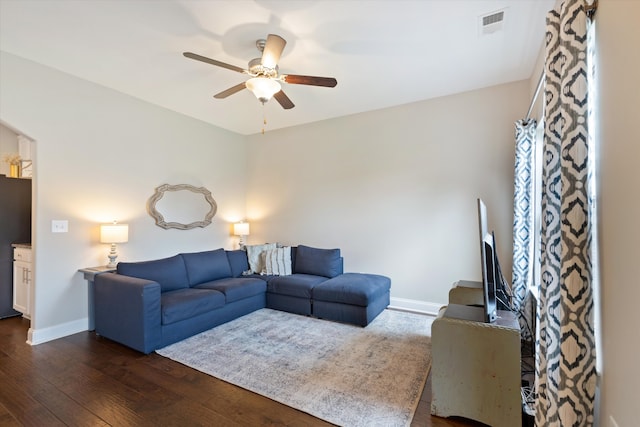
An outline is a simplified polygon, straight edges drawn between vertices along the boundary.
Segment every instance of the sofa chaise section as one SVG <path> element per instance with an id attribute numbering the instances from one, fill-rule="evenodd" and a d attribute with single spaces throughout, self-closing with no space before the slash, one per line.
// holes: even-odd
<path id="1" fill-rule="evenodd" d="M 345 273 L 321 283 L 312 289 L 313 307 L 313 313 L 315 317 L 359 325 L 366 326 L 390 304 L 390 279 L 385 276 L 361 273 Z"/>
<path id="2" fill-rule="evenodd" d="M 291 250 L 293 274 L 284 276 L 267 277 L 267 307 L 271 308 L 320 318 L 363 326 L 367 325 L 390 304 L 390 278 L 380 275 L 360 273 L 343 273 L 343 260 L 340 249 L 320 249 L 301 245 Z"/>

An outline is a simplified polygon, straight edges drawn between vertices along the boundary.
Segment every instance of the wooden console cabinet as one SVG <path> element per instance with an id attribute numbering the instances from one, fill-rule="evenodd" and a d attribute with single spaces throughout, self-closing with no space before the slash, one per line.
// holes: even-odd
<path id="1" fill-rule="evenodd" d="M 494 323 L 486 323 L 445 316 L 445 306 L 432 325 L 432 399 L 431 414 L 444 417 L 458 416 L 479 421 L 494 427 L 519 427 L 522 422 L 520 345 L 520 337 L 518 320 L 514 313 L 507 311 L 498 311 L 498 320 Z M 460 307 L 482 310 L 482 307 Z"/>

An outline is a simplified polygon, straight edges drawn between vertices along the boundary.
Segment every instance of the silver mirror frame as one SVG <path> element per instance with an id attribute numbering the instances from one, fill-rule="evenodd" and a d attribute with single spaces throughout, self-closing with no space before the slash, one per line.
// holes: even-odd
<path id="1" fill-rule="evenodd" d="M 203 228 L 211 224 L 211 220 L 215 215 L 217 211 L 217 205 L 209 190 L 204 187 L 197 187 L 187 184 L 181 184 L 175 185 L 163 184 L 155 189 L 155 193 L 149 198 L 147 206 L 149 214 L 155 219 L 156 225 L 162 228 L 167 229 L 173 228 L 183 230 L 189 230 L 198 227 Z M 205 200 L 210 205 L 210 210 L 206 213 L 205 218 L 201 221 L 197 221 L 186 224 L 175 222 L 166 222 L 163 215 L 157 210 L 156 205 L 159 200 L 164 196 L 165 192 L 173 191 L 173 192 L 185 190 L 190 191 L 198 194 L 202 194 Z"/>

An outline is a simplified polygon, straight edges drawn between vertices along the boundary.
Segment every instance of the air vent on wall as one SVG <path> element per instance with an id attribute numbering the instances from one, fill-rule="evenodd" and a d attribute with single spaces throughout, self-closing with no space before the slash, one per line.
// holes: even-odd
<path id="1" fill-rule="evenodd" d="M 479 34 L 480 36 L 494 33 L 503 29 L 504 25 L 505 17 L 506 13 L 506 9 L 502 9 L 479 17 Z"/>

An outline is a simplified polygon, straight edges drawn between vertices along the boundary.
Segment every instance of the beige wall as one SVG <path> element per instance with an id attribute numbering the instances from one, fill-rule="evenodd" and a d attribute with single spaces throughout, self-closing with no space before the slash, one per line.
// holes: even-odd
<path id="1" fill-rule="evenodd" d="M 245 144 L 242 137 L 204 123 L 5 53 L 0 54 L 0 120 L 35 139 L 34 216 L 35 271 L 35 306 L 31 334 L 32 341 L 38 342 L 87 329 L 87 291 L 79 268 L 106 264 L 109 247 L 98 242 L 98 224 L 115 220 L 130 224 L 129 243 L 119 245 L 119 260 L 140 260 L 172 255 L 181 251 L 192 251 L 232 246 L 235 240 L 230 234 L 230 223 L 243 217 L 245 209 Z M 173 184 L 185 183 L 209 188 L 218 204 L 218 213 L 209 227 L 185 231 L 160 229 L 146 211 L 146 203 L 156 187 L 164 183 Z M 51 233 L 51 220 L 69 220 L 69 233 Z"/>
<path id="2" fill-rule="evenodd" d="M 524 115 L 529 97 L 526 81 L 244 138 L 3 52 L 0 71 L 3 93 L 0 119 L 35 139 L 34 241 L 36 260 L 36 303 L 33 325 L 34 343 L 80 330 L 86 325 L 86 288 L 78 268 L 104 264 L 108 247 L 98 243 L 98 224 L 116 219 L 130 224 L 130 242 L 119 245 L 120 260 L 139 260 L 216 247 L 233 247 L 236 239 L 229 235 L 229 223 L 246 216 L 252 221 L 251 243 L 271 241 L 343 248 L 347 270 L 388 274 L 394 281 L 392 295 L 396 304 L 429 311 L 444 303 L 452 282 L 460 278 L 480 279 L 475 197 L 483 197 L 490 211 L 490 226 L 497 231 L 504 270 L 510 277 L 511 226 L 513 162 L 513 121 Z M 184 183 L 209 187 L 218 203 L 219 211 L 210 227 L 188 231 L 158 229 L 146 211 L 146 202 L 158 185 Z M 68 219 L 69 233 L 51 233 L 51 220 Z"/>
<path id="3" fill-rule="evenodd" d="M 638 364 L 640 357 L 640 248 L 640 189 L 640 167 L 640 129 L 638 122 L 640 115 L 640 28 L 637 23 L 640 18 L 640 2 L 633 0 L 600 0 L 596 18 L 597 61 L 596 68 L 599 83 L 598 104 L 600 119 L 598 123 L 600 194 L 598 202 L 600 209 L 601 274 L 602 280 L 603 371 L 601 393 L 601 426 L 610 427 L 610 417 L 614 417 L 619 427 L 638 426 L 638 411 L 640 375 Z"/>
<path id="4" fill-rule="evenodd" d="M 384 274 L 392 278 L 392 297 L 395 302 L 433 310 L 445 303 L 452 283 L 459 279 L 480 279 L 480 270 L 476 199 L 482 196 L 488 208 L 490 227 L 496 231 L 503 270 L 510 280 L 513 196 L 514 122 L 525 114 L 530 99 L 528 80 L 455 95 L 266 133 L 249 137 L 247 214 L 252 224 L 250 243 L 277 241 L 287 244 L 304 244 L 321 247 L 340 247 L 344 253 L 346 270 Z"/>

